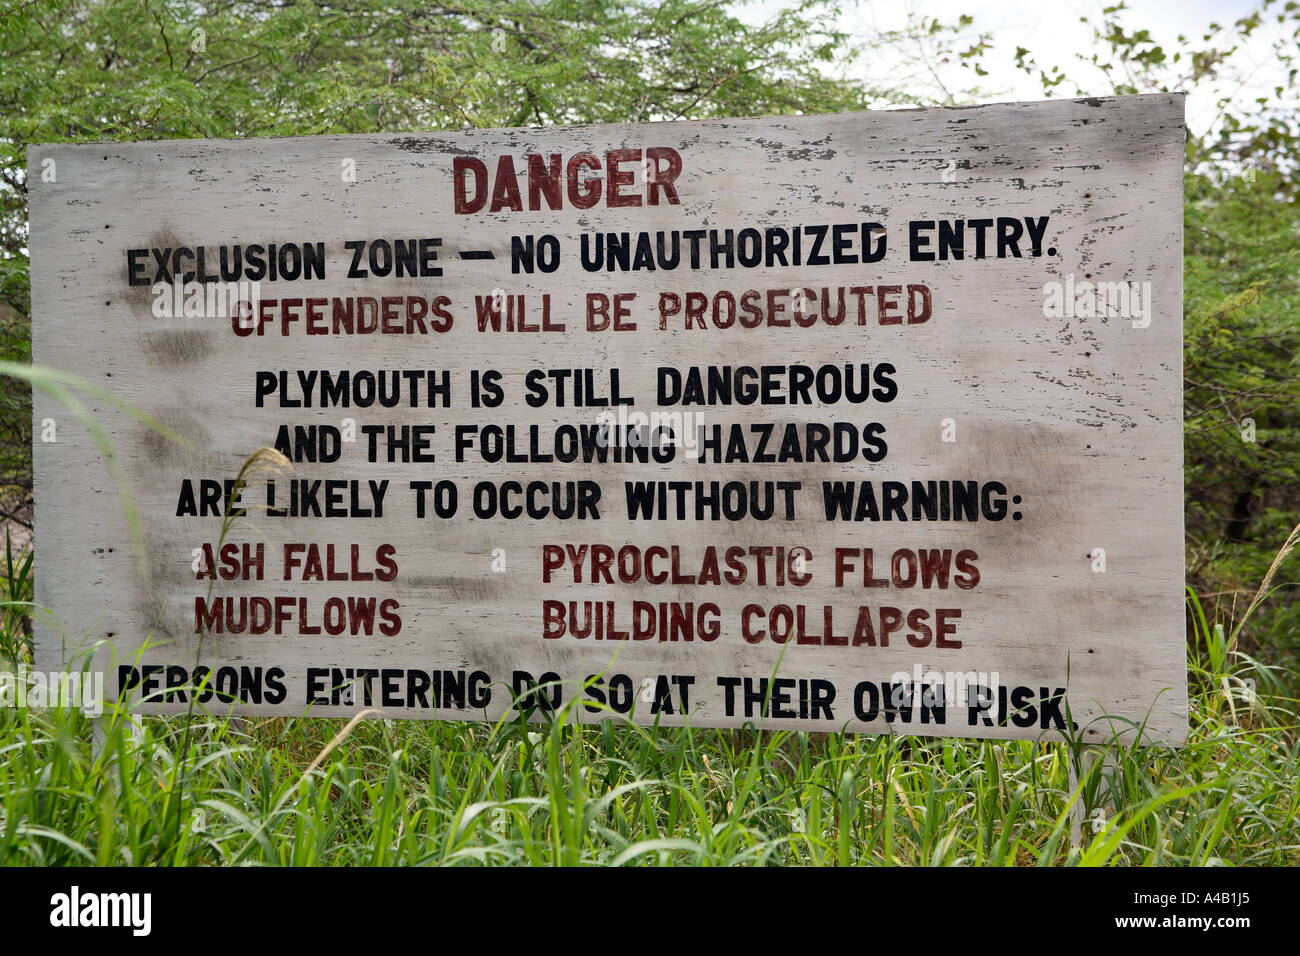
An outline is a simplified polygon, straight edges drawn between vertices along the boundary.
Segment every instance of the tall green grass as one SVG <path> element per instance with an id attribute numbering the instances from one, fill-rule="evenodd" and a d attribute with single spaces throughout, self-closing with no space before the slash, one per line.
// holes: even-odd
<path id="1" fill-rule="evenodd" d="M 1089 764 L 1066 742 L 1006 742 L 637 727 L 617 719 L 579 727 L 566 710 L 546 724 L 303 719 L 141 718 L 138 731 L 125 713 L 104 717 L 103 747 L 93 749 L 90 721 L 75 711 L 0 710 L 0 864 L 154 865 L 617 864 L 1238 865 L 1300 863 L 1300 802 L 1295 701 L 1285 695 L 1292 681 L 1239 651 L 1190 596 L 1199 637 L 1191 668 L 1191 732 L 1187 748 L 1174 750 L 1139 743 Z M 19 646 L 12 614 L 30 606 L 30 562 L 20 558 L 9 569 L 5 647 Z M 1080 846 L 1070 845 L 1071 806 L 1077 793 L 1086 817 Z M 1071 762 L 1084 771 L 1072 788 Z"/>

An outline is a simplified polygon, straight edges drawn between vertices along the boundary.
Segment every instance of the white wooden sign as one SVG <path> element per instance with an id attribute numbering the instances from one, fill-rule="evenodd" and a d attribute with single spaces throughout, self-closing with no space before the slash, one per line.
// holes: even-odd
<path id="1" fill-rule="evenodd" d="M 112 470 L 83 421 L 46 394 L 36 394 L 37 599 L 54 614 L 37 628 L 37 665 L 63 668 L 93 647 L 111 694 L 126 688 L 148 713 L 224 707 L 257 714 L 349 715 L 368 705 L 388 716 L 499 719 L 531 685 L 530 706 L 572 706 L 586 722 L 628 713 L 636 722 L 1012 738 L 1143 736 L 1178 743 L 1186 733 L 1181 400 L 1182 96 L 1155 95 L 811 117 L 439 133 L 31 147 L 29 152 L 35 363 L 80 375 L 181 435 L 180 444 L 92 397 L 139 510 L 144 549 L 136 549 Z M 235 483 L 250 456 L 265 446 L 285 455 L 279 469 L 255 464 Z"/>

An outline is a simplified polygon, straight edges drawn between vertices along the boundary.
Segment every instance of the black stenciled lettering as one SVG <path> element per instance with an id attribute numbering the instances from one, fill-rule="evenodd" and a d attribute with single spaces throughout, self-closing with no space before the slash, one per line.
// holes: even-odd
<path id="1" fill-rule="evenodd" d="M 828 231 L 828 226 L 824 224 L 804 226 L 804 231 L 813 237 L 813 243 L 805 263 L 810 266 L 830 264 L 830 258 L 824 253 L 819 252 Z"/>
<path id="2" fill-rule="evenodd" d="M 353 252 L 352 260 L 347 274 L 347 278 L 365 278 L 368 274 L 360 264 L 365 253 L 366 245 L 365 240 L 345 240 L 344 248 Z"/>

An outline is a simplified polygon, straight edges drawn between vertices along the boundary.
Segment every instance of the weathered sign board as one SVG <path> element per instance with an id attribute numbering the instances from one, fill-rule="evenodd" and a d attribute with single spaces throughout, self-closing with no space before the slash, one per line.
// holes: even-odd
<path id="1" fill-rule="evenodd" d="M 439 133 L 31 147 L 29 155 L 35 363 L 78 374 L 178 433 L 183 444 L 92 397 L 141 517 L 136 549 L 112 470 L 84 421 L 43 392 L 35 396 L 38 601 L 53 613 L 36 631 L 38 665 L 63 668 L 92 646 L 112 693 L 127 687 L 147 713 L 234 706 L 239 713 L 500 718 L 531 685 L 536 706 L 572 706 L 583 721 L 630 713 L 637 722 L 1010 738 L 1077 733 L 1094 742 L 1133 731 L 1178 744 L 1185 735 L 1181 393 L 1182 97 L 1156 95 L 829 116 Z"/>

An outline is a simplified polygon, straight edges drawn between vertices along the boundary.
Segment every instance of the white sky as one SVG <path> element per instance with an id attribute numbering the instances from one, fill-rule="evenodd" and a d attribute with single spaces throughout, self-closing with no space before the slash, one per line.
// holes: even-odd
<path id="1" fill-rule="evenodd" d="M 990 75 L 978 79 L 985 92 L 977 102 L 1044 99 L 1038 79 L 1014 68 L 1014 50 L 1021 45 L 1029 50 L 1040 67 L 1060 66 L 1068 76 L 1093 87 L 1086 92 L 1099 95 L 1108 91 L 1099 80 L 1099 72 L 1081 63 L 1075 55 L 1093 52 L 1092 27 L 1079 21 L 1081 17 L 1100 25 L 1105 2 L 1098 0 L 878 0 L 874 2 L 844 0 L 840 26 L 860 39 L 904 26 L 908 12 L 955 23 L 963 12 L 975 19 L 966 32 L 972 40 L 982 31 L 993 32 L 995 46 L 982 60 Z M 1180 33 L 1198 42 L 1213 21 L 1227 26 L 1258 8 L 1260 0 L 1130 0 L 1120 20 L 1129 32 L 1145 28 L 1172 54 Z M 1246 88 L 1239 90 L 1237 81 L 1219 88 L 1205 87 L 1188 91 L 1188 125 L 1198 134 L 1211 125 L 1217 113 L 1216 101 L 1225 91 L 1240 96 L 1253 95 L 1253 86 L 1267 88 L 1282 80 L 1269 43 L 1283 35 L 1276 24 L 1266 22 L 1241 52 L 1237 64 L 1252 80 Z M 892 61 L 859 62 L 855 68 L 858 77 L 896 86 L 903 73 L 900 54 Z M 761 21 L 786 4 L 780 0 L 759 0 L 736 7 L 736 13 L 746 21 Z M 968 70 L 950 70 L 940 75 L 959 96 L 977 78 Z M 935 95 L 940 91 L 927 77 L 917 74 L 908 85 Z M 1054 95 L 1073 95 L 1073 87 L 1063 83 Z"/>

